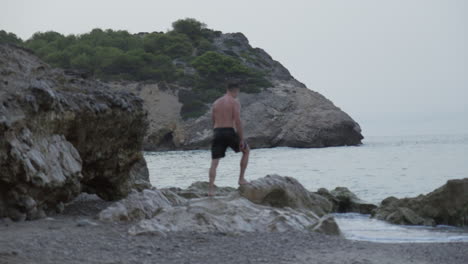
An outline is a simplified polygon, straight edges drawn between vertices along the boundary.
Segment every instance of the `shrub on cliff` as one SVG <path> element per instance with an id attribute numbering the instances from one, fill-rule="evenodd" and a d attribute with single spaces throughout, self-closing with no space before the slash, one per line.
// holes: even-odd
<path id="1" fill-rule="evenodd" d="M 216 52 L 212 51 L 209 51 L 194 59 L 191 63 L 192 65 L 197 71 L 202 78 L 196 87 L 204 89 L 212 89 L 211 86 L 221 86 L 221 91 L 224 91 L 226 82 L 232 80 L 242 80 L 243 84 L 243 92 L 252 93 L 259 92 L 261 87 L 267 87 L 271 84 L 264 78 L 264 74 L 242 64 L 239 59 Z"/>
<path id="2" fill-rule="evenodd" d="M 187 36 L 183 34 L 173 33 L 152 33 L 145 36 L 143 40 L 144 51 L 154 54 L 163 54 L 171 57 L 172 58 L 188 57 L 192 54 L 193 48 L 192 44 L 190 40 Z"/>
<path id="3" fill-rule="evenodd" d="M 0 30 L 0 44 L 5 43 L 17 44 L 21 44 L 22 42 L 22 40 L 15 35 L 16 34 L 6 32 L 5 30 Z"/>
<path id="4" fill-rule="evenodd" d="M 173 31 L 187 36 L 193 40 L 204 37 L 204 31 L 202 31 L 206 28 L 206 24 L 203 23 L 192 18 L 188 18 L 184 19 L 181 19 L 176 21 L 172 23 Z"/>
<path id="5" fill-rule="evenodd" d="M 242 65 L 240 61 L 233 58 L 214 51 L 209 51 L 193 60 L 192 64 L 201 76 L 211 79 L 216 80 L 222 80 L 230 77 L 233 78 L 247 76 L 249 75 L 249 70 L 246 66 Z"/>

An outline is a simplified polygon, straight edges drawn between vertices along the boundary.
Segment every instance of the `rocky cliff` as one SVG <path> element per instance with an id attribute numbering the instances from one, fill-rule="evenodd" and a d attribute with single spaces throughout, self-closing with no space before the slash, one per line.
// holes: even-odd
<path id="1" fill-rule="evenodd" d="M 147 185 L 147 168 L 141 152 L 142 142 L 147 128 L 146 113 L 141 99 L 127 92 L 114 92 L 102 83 L 80 77 L 57 69 L 53 69 L 26 50 L 10 45 L 0 45 L 0 218 L 7 216 L 15 220 L 32 219 L 43 217 L 49 212 L 63 210 L 63 203 L 70 200 L 82 191 L 93 192 L 106 199 L 118 199 L 127 195 L 133 187 Z"/>
<path id="2" fill-rule="evenodd" d="M 246 139 L 253 148 L 282 146 L 299 147 L 319 147 L 353 145 L 359 145 L 363 138 L 360 127 L 353 119 L 330 101 L 320 94 L 309 89 L 305 85 L 293 78 L 287 69 L 261 49 L 251 47 L 246 37 L 240 33 L 220 34 L 214 38 L 213 43 L 216 52 L 238 59 L 249 68 L 264 73 L 270 85 L 256 93 L 241 93 L 239 100 L 242 106 L 242 118 L 244 122 Z M 132 91 L 143 98 L 145 107 L 149 113 L 150 125 L 144 144 L 145 150 L 184 149 L 208 148 L 210 141 L 212 124 L 209 112 L 210 104 L 206 102 L 203 115 L 192 118 L 183 118 L 182 109 L 184 105 L 182 95 L 193 89 L 189 86 L 164 82 L 114 82 L 110 84 L 114 89 Z M 183 67 L 184 74 L 188 76 L 196 73 L 195 69 L 188 64 L 174 61 Z"/>

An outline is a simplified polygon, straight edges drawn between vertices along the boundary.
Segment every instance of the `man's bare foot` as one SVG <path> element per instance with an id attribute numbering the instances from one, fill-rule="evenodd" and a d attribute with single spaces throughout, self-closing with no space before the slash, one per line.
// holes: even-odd
<path id="1" fill-rule="evenodd" d="M 249 182 L 244 179 L 240 180 L 239 179 L 238 184 L 241 185 L 249 184 Z"/>
<path id="2" fill-rule="evenodd" d="M 215 196 L 215 194 L 214 187 L 211 187 L 210 185 L 208 192 L 208 196 L 211 197 Z"/>

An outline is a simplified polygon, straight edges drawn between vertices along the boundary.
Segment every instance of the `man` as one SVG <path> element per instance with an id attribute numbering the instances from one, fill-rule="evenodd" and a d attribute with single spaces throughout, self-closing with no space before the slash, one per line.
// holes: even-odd
<path id="1" fill-rule="evenodd" d="M 212 141 L 211 152 L 212 157 L 211 166 L 209 172 L 209 187 L 208 196 L 214 196 L 214 183 L 216 175 L 216 170 L 219 163 L 220 159 L 224 157 L 227 147 L 231 148 L 236 152 L 242 151 L 242 157 L 240 163 L 240 168 L 239 185 L 248 184 L 244 177 L 245 171 L 248 163 L 249 153 L 249 145 L 244 141 L 244 137 L 242 123 L 240 117 L 240 104 L 236 99 L 240 90 L 238 83 L 230 83 L 227 87 L 226 94 L 215 101 L 212 108 L 212 118 L 214 130 L 214 136 Z"/>

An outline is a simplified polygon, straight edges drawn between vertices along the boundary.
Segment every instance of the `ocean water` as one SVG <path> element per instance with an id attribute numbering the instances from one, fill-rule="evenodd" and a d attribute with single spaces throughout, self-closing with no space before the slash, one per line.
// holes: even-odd
<path id="1" fill-rule="evenodd" d="M 347 213 L 345 214 L 335 214 L 335 219 L 340 228 L 341 231 L 346 238 L 352 240 L 377 242 L 380 243 L 439 243 L 462 242 L 468 242 L 468 229 L 460 228 L 449 226 L 438 226 L 434 227 L 422 226 L 407 226 L 390 224 L 384 221 L 373 219 L 368 215 L 364 215 L 355 213 Z"/>
<path id="2" fill-rule="evenodd" d="M 370 137 L 366 138 L 361 146 L 306 149 L 288 148 L 256 149 L 252 150 L 246 176 L 248 181 L 270 174 L 276 174 L 295 177 L 309 190 L 314 191 L 322 187 L 332 189 L 338 186 L 347 187 L 362 199 L 377 204 L 386 197 L 393 196 L 400 198 L 411 197 L 430 192 L 450 179 L 468 178 L 468 134 L 466 135 L 437 135 Z M 357 214 L 337 214 L 336 218 L 345 236 L 350 239 L 380 242 L 439 242 L 468 241 L 468 234 L 466 229 L 440 227 L 432 228 L 395 226 Z M 207 181 L 210 162 L 210 152 L 206 150 L 186 151 L 146 152 L 145 155 L 150 173 L 150 179 L 153 185 L 159 188 L 173 186 L 185 188 L 195 181 Z M 240 155 L 228 150 L 227 155 L 220 163 L 216 180 L 218 186 L 237 186 Z"/>

